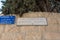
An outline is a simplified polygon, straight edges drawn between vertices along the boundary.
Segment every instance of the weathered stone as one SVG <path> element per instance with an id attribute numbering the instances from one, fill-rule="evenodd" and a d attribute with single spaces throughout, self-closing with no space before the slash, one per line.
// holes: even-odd
<path id="1" fill-rule="evenodd" d="M 10 33 L 12 32 L 9 32 L 2 34 L 2 36 L 1 40 L 23 40 L 23 38 L 21 34 L 17 33 L 12 33 L 14 32 Z"/>
<path id="2" fill-rule="evenodd" d="M 46 32 L 45 35 L 44 35 L 46 40 L 48 39 L 49 40 L 60 40 L 60 33 L 52 32 Z"/>
<path id="3" fill-rule="evenodd" d="M 60 32 L 60 24 L 57 26 L 59 26 L 58 29 L 59 34 Z"/>
<path id="4" fill-rule="evenodd" d="M 60 26 L 56 25 L 50 25 L 46 26 L 46 31 L 49 32 L 58 32 L 58 27 Z"/>
<path id="5" fill-rule="evenodd" d="M 43 27 L 37 26 L 23 26 L 25 27 L 21 28 L 21 32 L 23 35 L 25 40 L 41 40 L 41 36 L 43 35 L 42 32 L 44 31 L 44 27 L 42 26 Z"/>
<path id="6" fill-rule="evenodd" d="M 49 12 L 48 13 L 46 12 L 30 12 L 32 13 L 28 13 L 24 14 L 22 18 L 35 18 L 40 17 L 38 18 L 45 17 L 46 17 L 48 22 L 48 25 L 46 26 L 17 26 L 16 24 L 12 25 L 0 25 L 0 40 L 60 40 L 60 14 L 57 14 L 53 13 L 53 14 Z M 19 18 L 17 15 L 16 20 Z"/>
<path id="7" fill-rule="evenodd" d="M 3 32 L 4 34 L 5 29 L 5 25 L 0 25 L 0 40 L 2 37 Z"/>
<path id="8" fill-rule="evenodd" d="M 56 18 L 47 18 L 48 24 L 48 25 L 52 25 L 56 24 L 57 26 L 58 23 Z"/>
<path id="9" fill-rule="evenodd" d="M 0 25 L 0 34 L 4 33 L 5 29 L 5 25 Z"/>
<path id="10" fill-rule="evenodd" d="M 60 18 L 57 18 L 58 22 L 59 26 L 60 24 Z"/>
<path id="11" fill-rule="evenodd" d="M 4 29 L 5 33 L 10 31 L 14 29 L 15 27 L 16 29 L 16 25 L 5 25 L 5 31 Z"/>

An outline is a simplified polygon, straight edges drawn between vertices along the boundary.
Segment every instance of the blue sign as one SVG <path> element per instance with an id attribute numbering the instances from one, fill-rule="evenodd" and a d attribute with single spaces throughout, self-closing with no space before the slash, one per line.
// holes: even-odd
<path id="1" fill-rule="evenodd" d="M 15 22 L 15 16 L 0 16 L 0 24 L 14 24 Z"/>

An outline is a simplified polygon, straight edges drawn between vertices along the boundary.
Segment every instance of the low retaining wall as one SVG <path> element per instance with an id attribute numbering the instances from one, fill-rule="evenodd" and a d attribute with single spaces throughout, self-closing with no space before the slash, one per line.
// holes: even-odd
<path id="1" fill-rule="evenodd" d="M 32 18 L 43 17 L 47 18 L 48 24 L 47 26 L 17 26 L 16 24 L 12 25 L 0 25 L 0 40 L 60 40 L 60 14 L 58 13 L 59 14 L 55 13 L 39 12 L 34 12 L 36 13 L 32 12 L 30 13 L 25 13 L 22 18 Z M 16 19 L 16 21 L 18 17 L 19 18 L 17 15 Z"/>

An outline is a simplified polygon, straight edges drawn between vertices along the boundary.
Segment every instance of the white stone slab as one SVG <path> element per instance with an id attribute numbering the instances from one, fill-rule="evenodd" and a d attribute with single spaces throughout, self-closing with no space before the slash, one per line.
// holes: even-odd
<path id="1" fill-rule="evenodd" d="M 18 18 L 17 21 L 17 25 L 47 25 L 47 19 L 45 18 Z"/>

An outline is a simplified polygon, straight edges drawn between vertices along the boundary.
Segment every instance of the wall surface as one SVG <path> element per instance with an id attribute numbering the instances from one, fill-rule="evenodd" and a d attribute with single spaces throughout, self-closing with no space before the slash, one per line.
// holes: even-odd
<path id="1" fill-rule="evenodd" d="M 16 24 L 12 25 L 0 25 L 0 40 L 60 40 L 60 14 L 58 13 L 59 14 L 55 13 L 39 12 L 34 12 L 36 13 L 32 12 L 30 13 L 25 13 L 22 18 L 32 18 L 43 17 L 47 18 L 48 24 L 47 26 L 17 26 Z M 15 17 L 17 18 L 19 17 Z M 18 19 L 16 19 L 16 20 L 17 20 Z"/>

